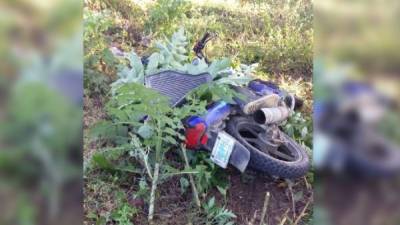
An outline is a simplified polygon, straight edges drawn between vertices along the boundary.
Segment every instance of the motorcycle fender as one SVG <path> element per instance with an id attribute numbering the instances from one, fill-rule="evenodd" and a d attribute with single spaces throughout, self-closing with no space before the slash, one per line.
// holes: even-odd
<path id="1" fill-rule="evenodd" d="M 234 148 L 230 157 L 229 163 L 238 169 L 239 171 L 244 172 L 247 167 L 248 164 L 250 159 L 250 151 L 237 141 L 236 140 L 234 147 Z"/>
<path id="2" fill-rule="evenodd" d="M 235 141 L 234 146 L 231 155 L 229 159 L 229 164 L 230 164 L 236 168 L 241 172 L 244 172 L 247 167 L 248 164 L 250 159 L 250 151 L 246 148 L 240 143 L 236 140 Z M 205 146 L 206 149 L 211 152 L 215 143 L 218 133 L 212 132 L 208 133 L 209 138 L 206 145 Z"/>

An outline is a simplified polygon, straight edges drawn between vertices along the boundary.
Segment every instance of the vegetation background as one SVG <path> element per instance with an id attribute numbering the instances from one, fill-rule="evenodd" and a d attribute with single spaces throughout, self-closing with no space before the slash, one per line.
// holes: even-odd
<path id="1" fill-rule="evenodd" d="M 149 204 L 150 180 L 145 174 L 137 173 L 135 166 L 140 164 L 132 155 L 132 151 L 116 143 L 93 137 L 92 128 L 101 120 L 108 120 L 110 115 L 105 108 L 110 98 L 110 84 L 118 78 L 118 73 L 121 62 L 112 53 L 114 48 L 128 53 L 133 50 L 140 56 L 148 56 L 154 51 L 156 40 L 168 38 L 181 26 L 185 29 L 190 48 L 207 31 L 215 32 L 219 36 L 208 44 L 205 51 L 207 56 L 211 61 L 222 57 L 230 57 L 233 67 L 243 64 L 260 64 L 254 76 L 267 80 L 274 81 L 284 89 L 294 93 L 305 100 L 305 106 L 301 112 L 297 113 L 283 126 L 286 132 L 311 151 L 312 147 L 312 123 L 311 119 L 312 103 L 313 17 L 311 0 L 287 1 L 270 0 L 262 1 L 196 1 L 174 0 L 140 1 L 121 0 L 86 0 L 84 7 L 84 178 L 85 202 L 85 224 L 146 224 Z M 306 177 L 292 181 L 273 178 L 250 171 L 244 174 L 240 174 L 232 169 L 223 170 L 210 163 L 206 154 L 195 154 L 188 152 L 190 164 L 193 168 L 195 181 L 198 186 L 202 206 L 199 210 L 193 203 L 188 176 L 183 174 L 162 180 L 156 194 L 155 219 L 158 224 L 260 224 L 265 193 L 269 192 L 271 196 L 267 211 L 266 224 L 306 224 L 311 223 L 313 172 L 309 173 Z M 185 167 L 184 161 L 179 158 L 179 153 L 173 151 L 165 157 L 169 164 L 179 168 Z M 147 162 L 142 158 L 139 162 Z M 189 57 L 194 57 L 192 52 Z M 142 172 L 145 167 L 140 167 Z"/>

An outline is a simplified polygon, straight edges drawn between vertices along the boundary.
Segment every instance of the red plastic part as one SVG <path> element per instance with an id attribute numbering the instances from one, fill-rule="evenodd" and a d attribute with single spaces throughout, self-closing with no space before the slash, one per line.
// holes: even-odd
<path id="1" fill-rule="evenodd" d="M 208 139 L 207 135 L 205 134 L 206 130 L 206 125 L 202 123 L 200 123 L 195 126 L 196 127 L 188 128 L 185 131 L 185 138 L 186 136 L 185 143 L 187 148 L 192 149 L 197 149 L 199 148 L 207 143 Z"/>

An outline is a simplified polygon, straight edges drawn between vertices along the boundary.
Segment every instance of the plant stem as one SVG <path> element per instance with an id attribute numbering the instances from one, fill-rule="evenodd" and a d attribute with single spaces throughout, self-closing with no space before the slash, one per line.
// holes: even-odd
<path id="1" fill-rule="evenodd" d="M 147 156 L 144 152 L 142 148 L 141 151 L 141 152 L 144 164 L 145 164 L 145 167 L 149 177 L 150 177 L 151 180 L 153 180 L 152 174 L 151 172 L 150 165 L 149 165 Z"/>
<path id="2" fill-rule="evenodd" d="M 254 214 L 251 220 L 247 225 L 254 225 L 255 223 L 255 221 L 257 216 L 258 210 L 255 210 Z"/>
<path id="3" fill-rule="evenodd" d="M 264 203 L 261 216 L 261 220 L 259 224 L 262 225 L 264 224 L 265 217 L 269 201 L 270 197 L 270 194 L 267 190 L 265 197 Z"/>
<path id="4" fill-rule="evenodd" d="M 142 160 L 147 173 L 151 181 L 153 178 L 150 166 L 148 160 L 148 155 L 145 151 L 140 144 L 140 141 L 136 136 L 129 132 L 129 134 L 131 137 L 133 142 L 135 142 L 135 145 L 138 145 L 137 149 L 138 149 L 141 155 L 141 158 Z"/>
<path id="5" fill-rule="evenodd" d="M 157 183 L 159 175 L 159 163 L 156 162 L 155 164 L 154 173 L 152 184 L 151 192 L 150 196 L 149 211 L 148 220 L 151 225 L 153 222 L 154 210 L 155 194 L 157 187 Z"/>
<path id="6" fill-rule="evenodd" d="M 157 134 L 156 151 L 156 163 L 158 163 L 160 162 L 162 146 L 162 127 L 161 120 L 157 120 Z"/>
<path id="7" fill-rule="evenodd" d="M 288 185 L 289 192 L 291 200 L 292 205 L 293 221 L 296 218 L 295 203 L 293 192 L 293 184 L 290 180 L 286 180 L 286 182 Z"/>
<path id="8" fill-rule="evenodd" d="M 188 174 L 192 189 L 194 197 L 196 204 L 200 209 L 201 207 L 201 203 L 199 198 L 197 189 L 193 178 L 192 174 Z M 189 169 L 190 167 L 188 159 L 186 154 L 186 150 L 185 146 L 182 145 L 181 147 L 185 162 L 185 165 L 186 169 Z"/>
<path id="9" fill-rule="evenodd" d="M 283 217 L 283 218 L 279 224 L 280 225 L 284 225 L 285 224 L 287 219 L 287 215 L 289 211 L 289 209 L 287 209 L 284 214 Z"/>
<path id="10" fill-rule="evenodd" d="M 297 225 L 301 219 L 301 218 L 305 216 L 306 213 L 305 213 L 311 201 L 311 197 L 307 202 L 300 214 L 293 224 L 293 225 Z"/>
<path id="11" fill-rule="evenodd" d="M 148 220 L 150 224 L 153 224 L 153 221 L 155 196 L 159 174 L 159 169 L 161 160 L 162 142 L 162 125 L 160 120 L 157 120 L 157 136 L 156 151 L 156 155 L 154 171 L 151 192 L 150 196 L 149 211 Z"/>

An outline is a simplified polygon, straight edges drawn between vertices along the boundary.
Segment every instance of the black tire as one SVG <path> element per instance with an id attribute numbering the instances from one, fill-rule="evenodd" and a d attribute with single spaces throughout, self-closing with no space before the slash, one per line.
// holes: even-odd
<path id="1" fill-rule="evenodd" d="M 250 167 L 256 170 L 267 174 L 284 178 L 296 178 L 304 176 L 307 172 L 309 168 L 309 158 L 304 148 L 303 148 L 287 135 L 282 132 L 282 137 L 286 140 L 286 144 L 280 146 L 290 152 L 294 159 L 293 161 L 284 160 L 266 153 L 260 150 L 243 138 L 240 132 L 242 127 L 247 127 L 251 126 L 256 129 L 265 130 L 266 126 L 255 123 L 252 118 L 244 117 L 232 117 L 227 123 L 227 132 L 234 137 L 250 151 L 250 156 L 249 167 Z"/>

